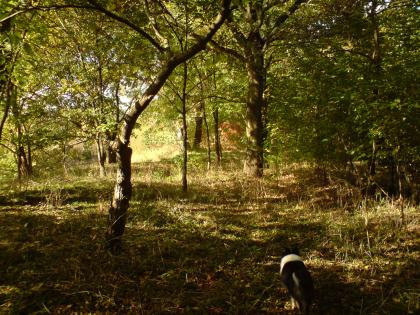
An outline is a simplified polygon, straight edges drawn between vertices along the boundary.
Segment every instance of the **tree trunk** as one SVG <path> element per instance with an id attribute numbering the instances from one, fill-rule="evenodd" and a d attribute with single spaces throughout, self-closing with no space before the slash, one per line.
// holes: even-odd
<path id="1" fill-rule="evenodd" d="M 24 178 L 28 176 L 27 167 L 27 160 L 25 150 L 23 146 L 21 145 L 19 145 L 17 151 L 17 161 L 18 175 L 18 179 L 20 179 Z"/>
<path id="2" fill-rule="evenodd" d="M 258 37 L 256 35 L 256 40 L 251 43 L 251 47 L 249 50 L 246 64 L 248 75 L 248 89 L 246 115 L 246 130 L 247 142 L 246 155 L 244 165 L 244 171 L 246 175 L 254 177 L 262 177 L 263 173 L 263 143 L 264 136 L 262 110 L 263 112 L 264 102 L 263 96 L 265 81 L 265 76 L 263 54 L 261 45 L 259 45 Z"/>
<path id="3" fill-rule="evenodd" d="M 195 131 L 194 136 L 193 149 L 199 149 L 202 141 L 203 121 L 203 116 L 197 116 L 195 118 Z M 199 106 L 202 107 L 202 106 L 203 105 Z M 201 115 L 201 113 L 199 114 Z"/>
<path id="4" fill-rule="evenodd" d="M 12 101 L 12 97 L 16 97 L 16 89 L 14 85 L 11 80 L 11 75 L 13 71 L 14 65 L 12 52 L 3 49 L 5 43 L 3 42 L 0 47 L 2 51 L 1 50 L 0 69 L 0 97 L 4 99 L 5 104 L 3 113 L 2 117 L 0 121 L 0 139 L 1 141 L 3 129 L 8 116 Z M 8 34 L 12 27 L 11 19 L 8 19 L 0 24 L 0 33 L 4 34 Z M 9 67 L 10 64 L 13 67 Z"/>
<path id="5" fill-rule="evenodd" d="M 376 173 L 376 143 L 374 138 L 372 141 L 372 152 L 369 167 L 369 174 L 370 176 L 374 176 Z"/>
<path id="6" fill-rule="evenodd" d="M 221 164 L 222 153 L 220 140 L 219 123 L 219 113 L 217 104 L 212 113 L 213 114 L 214 126 L 214 142 L 216 157 L 216 168 L 220 168 Z M 217 71 L 213 70 L 213 87 L 215 92 L 217 91 L 217 87 L 216 72 Z M 208 158 L 210 164 L 210 146 L 208 143 L 208 152 L 209 156 Z M 213 67 L 215 70 L 215 63 L 214 54 L 212 59 Z M 202 93 L 203 95 L 203 88 L 201 84 Z M 215 99 L 213 99 L 213 102 L 215 102 Z M 208 131 L 207 129 L 207 133 L 209 133 Z"/>
<path id="7" fill-rule="evenodd" d="M 219 124 L 219 112 L 217 106 L 213 112 L 214 124 L 214 131 L 215 135 L 214 139 L 215 143 L 216 163 L 216 167 L 220 167 L 221 165 L 222 152 L 221 147 L 220 139 Z"/>
<path id="8" fill-rule="evenodd" d="M 264 99 L 264 93 L 266 80 L 265 55 L 268 45 L 278 40 L 277 35 L 279 29 L 296 11 L 305 0 L 294 0 L 285 12 L 278 14 L 275 19 L 268 19 L 267 12 L 280 4 L 290 3 L 290 1 L 271 1 L 271 4 L 260 1 L 245 1 L 240 7 L 243 12 L 243 17 L 239 22 L 240 24 L 235 25 L 234 20 L 228 26 L 231 30 L 234 37 L 238 44 L 243 50 L 243 54 L 231 49 L 226 49 L 222 48 L 221 50 L 228 53 L 245 64 L 248 76 L 248 88 L 246 118 L 246 128 L 247 144 L 246 155 L 244 163 L 244 170 L 245 174 L 255 177 L 261 177 L 263 174 L 264 163 L 263 154 L 265 134 L 263 116 L 263 111 L 267 109 Z M 243 25 L 243 23 L 247 24 L 247 32 L 243 33 L 238 25 Z"/>
<path id="9" fill-rule="evenodd" d="M 23 145 L 20 145 L 17 149 L 16 153 L 17 163 L 18 179 L 26 178 L 31 176 L 32 174 L 32 164 L 30 154 L 29 152 L 27 156 L 27 154 Z"/>
<path id="10" fill-rule="evenodd" d="M 371 11 L 367 14 L 372 24 L 373 29 L 372 40 L 373 45 L 370 60 L 371 64 L 373 68 L 373 74 L 375 82 L 375 85 L 373 89 L 373 93 L 377 98 L 380 94 L 379 87 L 379 82 L 381 78 L 382 71 L 381 36 L 380 31 L 377 14 L 377 10 L 379 5 L 378 1 L 372 1 L 372 6 Z"/>
<path id="11" fill-rule="evenodd" d="M 27 160 L 26 158 L 27 164 L 27 173 L 29 177 L 31 177 L 33 173 L 32 155 L 32 152 L 30 144 L 28 142 L 27 147 Z"/>
<path id="12" fill-rule="evenodd" d="M 117 175 L 112 202 L 109 210 L 107 238 L 107 247 L 112 253 L 117 254 L 120 252 L 122 244 L 122 238 L 125 228 L 127 212 L 132 193 L 131 176 L 131 162 L 132 150 L 129 145 L 117 140 L 116 149 L 118 164 Z"/>
<path id="13" fill-rule="evenodd" d="M 1 121 L 0 122 L 0 141 L 1 139 L 4 126 L 9 114 L 9 111 L 11 107 L 13 102 L 16 102 L 16 88 L 14 88 L 13 84 L 8 80 L 5 85 L 5 89 L 4 93 L 5 97 L 5 105 L 4 110 Z M 0 90 L 0 95 L 4 92 Z"/>
<path id="14" fill-rule="evenodd" d="M 65 139 L 62 143 L 62 159 L 64 175 L 66 176 L 68 175 L 67 160 L 67 140 Z"/>
<path id="15" fill-rule="evenodd" d="M 117 163 L 117 154 L 113 146 L 114 141 L 116 140 L 117 134 L 116 132 L 108 132 L 106 136 L 106 148 L 107 154 L 106 154 L 108 162 L 108 164 L 113 164 Z"/>
<path id="16" fill-rule="evenodd" d="M 28 164 L 24 146 L 24 135 L 21 121 L 20 112 L 20 108 L 18 108 L 17 99 L 14 99 L 12 109 L 15 120 L 16 136 L 16 147 L 15 154 L 16 152 L 17 171 L 19 180 L 23 178 L 28 176 Z"/>
<path id="17" fill-rule="evenodd" d="M 108 155 L 107 153 L 108 158 L 108 162 L 109 164 L 113 164 L 117 163 L 117 153 L 112 149 L 112 145 L 110 143 L 108 146 Z"/>
<path id="18" fill-rule="evenodd" d="M 99 173 L 100 177 L 105 177 L 106 175 L 105 163 L 106 159 L 106 155 L 104 145 L 102 138 L 100 134 L 97 134 L 97 136 L 95 140 L 96 141 L 97 151 L 97 156 L 99 169 Z"/>
<path id="19" fill-rule="evenodd" d="M 372 52 L 370 58 L 371 65 L 373 69 L 372 72 L 374 80 L 374 86 L 372 91 L 374 99 L 378 99 L 380 95 L 379 82 L 381 78 L 382 68 L 381 44 L 379 26 L 377 18 L 377 11 L 378 5 L 377 1 L 373 1 L 371 11 L 367 14 L 372 24 L 373 28 L 372 41 L 373 45 Z M 377 154 L 375 139 L 372 139 L 372 152 L 370 160 L 369 171 L 369 175 L 373 177 L 376 173 L 376 152 Z"/>
<path id="20" fill-rule="evenodd" d="M 120 85 L 118 82 L 115 92 L 115 124 L 112 131 L 108 132 L 107 135 L 107 152 L 108 162 L 109 164 L 113 164 L 117 163 L 117 154 L 113 147 L 113 143 L 114 143 L 117 137 L 117 130 L 120 118 L 120 100 L 119 93 Z"/>
<path id="21" fill-rule="evenodd" d="M 209 127 L 207 119 L 206 109 L 205 108 L 205 104 L 203 100 L 203 118 L 206 130 L 206 134 L 207 150 L 207 170 L 209 171 L 211 168 L 211 153 L 210 136 Z"/>
<path id="22" fill-rule="evenodd" d="M 188 134 L 187 130 L 186 109 L 186 91 L 188 71 L 187 64 L 188 63 L 184 62 L 183 69 L 183 80 L 182 103 L 182 118 L 183 140 L 183 154 L 182 177 L 182 190 L 185 194 L 186 193 L 188 189 L 187 182 L 187 173 L 188 151 Z"/>

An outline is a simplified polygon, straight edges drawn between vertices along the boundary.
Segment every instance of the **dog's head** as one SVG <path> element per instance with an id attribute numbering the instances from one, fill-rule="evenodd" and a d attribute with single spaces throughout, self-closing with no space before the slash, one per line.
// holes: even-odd
<path id="1" fill-rule="evenodd" d="M 294 254 L 300 256 L 300 255 L 299 251 L 297 247 L 291 247 L 293 248 L 286 247 L 283 252 L 281 256 L 282 257 L 292 254 Z"/>
<path id="2" fill-rule="evenodd" d="M 298 261 L 302 261 L 302 259 L 299 254 L 299 250 L 295 247 L 291 248 L 285 248 L 283 254 L 281 255 L 280 266 L 280 273 L 282 272 L 283 268 L 287 263 L 292 262 Z"/>

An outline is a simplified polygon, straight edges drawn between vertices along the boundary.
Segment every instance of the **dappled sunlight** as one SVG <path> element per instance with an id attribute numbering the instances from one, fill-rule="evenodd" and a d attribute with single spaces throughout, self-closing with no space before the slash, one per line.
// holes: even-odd
<path id="1" fill-rule="evenodd" d="M 418 237 L 418 208 L 407 205 L 405 210 L 406 227 L 401 227 L 400 210 L 388 201 L 376 202 L 362 207 L 362 203 L 340 208 L 337 191 L 344 190 L 336 182 L 326 187 L 315 178 L 310 167 L 284 169 L 281 176 L 268 176 L 263 179 L 249 179 L 236 172 L 210 172 L 191 181 L 188 194 L 182 194 L 177 180 L 172 173 L 174 164 L 162 162 L 134 164 L 134 190 L 124 240 L 124 250 L 119 257 L 105 254 L 103 244 L 112 180 L 68 181 L 61 188 L 52 183 L 37 190 L 34 184 L 29 191 L 11 191 L 8 196 L 9 204 L 0 208 L 0 247 L 2 258 L 0 262 L 0 300 L 3 308 L 12 312 L 28 313 L 47 309 L 53 313 L 83 312 L 94 309 L 98 312 L 118 312 L 151 314 L 168 313 L 218 313 L 293 314 L 286 294 L 281 288 L 278 272 L 281 253 L 284 247 L 297 245 L 313 275 L 318 294 L 314 306 L 314 313 L 327 314 L 369 314 L 375 309 L 397 313 L 415 309 L 416 292 L 415 287 L 416 262 L 419 258 Z"/>
<path id="2" fill-rule="evenodd" d="M 420 68 L 418 49 L 419 7 L 414 0 L 354 1 L 321 0 L 113 1 L 42 1 L 0 0 L 0 314 L 168 314 L 297 315 L 289 295 L 296 299 L 303 313 L 334 315 L 420 314 L 420 144 L 418 75 Z M 313 298 L 310 278 L 300 260 L 305 262 L 316 286 Z M 282 261 L 284 253 L 294 253 Z"/>

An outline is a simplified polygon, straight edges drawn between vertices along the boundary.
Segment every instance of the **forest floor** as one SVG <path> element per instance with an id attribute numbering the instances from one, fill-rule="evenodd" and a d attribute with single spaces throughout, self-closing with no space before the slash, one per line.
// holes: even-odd
<path id="1" fill-rule="evenodd" d="M 238 164 L 233 160 L 224 170 L 207 172 L 192 163 L 188 194 L 181 194 L 179 170 L 172 162 L 145 163 L 134 165 L 133 176 L 134 192 L 124 239 L 124 249 L 120 256 L 111 256 L 103 249 L 103 237 L 106 229 L 107 209 L 115 180 L 111 174 L 105 179 L 74 174 L 45 180 L 36 179 L 19 183 L 2 183 L 0 198 L 0 314 L 293 314 L 289 300 L 279 281 L 279 260 L 284 247 L 298 246 L 315 282 L 316 296 L 313 309 L 315 314 L 420 314 L 420 238 L 419 207 L 404 205 L 405 223 L 401 219 L 401 206 L 385 198 L 373 201 L 362 198 L 355 188 L 333 177 L 326 186 L 309 165 L 291 165 L 275 170 L 267 170 L 265 178 L 258 180 L 248 179 L 241 175 Z"/>

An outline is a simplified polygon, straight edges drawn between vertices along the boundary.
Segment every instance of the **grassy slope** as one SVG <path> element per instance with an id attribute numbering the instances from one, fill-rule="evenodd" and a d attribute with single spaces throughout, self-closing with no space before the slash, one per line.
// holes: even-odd
<path id="1" fill-rule="evenodd" d="M 315 176 L 311 168 L 303 166 L 289 166 L 277 174 L 269 174 L 262 180 L 250 180 L 233 171 L 207 173 L 197 168 L 191 170 L 189 195 L 181 195 L 177 171 L 168 163 L 145 163 L 134 170 L 134 193 L 125 239 L 125 251 L 118 257 L 109 256 L 102 247 L 108 201 L 112 188 L 113 178 L 103 180 L 79 177 L 51 180 L 47 183 L 28 183 L 23 187 L 4 186 L 0 198 L 0 313 L 11 314 L 45 313 L 64 314 L 75 312 L 85 313 L 158 314 L 294 314 L 279 281 L 279 255 L 285 246 L 298 245 L 314 277 L 317 290 L 314 314 L 413 314 L 420 311 L 419 235 L 418 208 L 405 207 L 407 225 L 402 227 L 398 208 L 387 201 L 364 202 L 352 188 L 336 181 L 324 187 Z"/>

